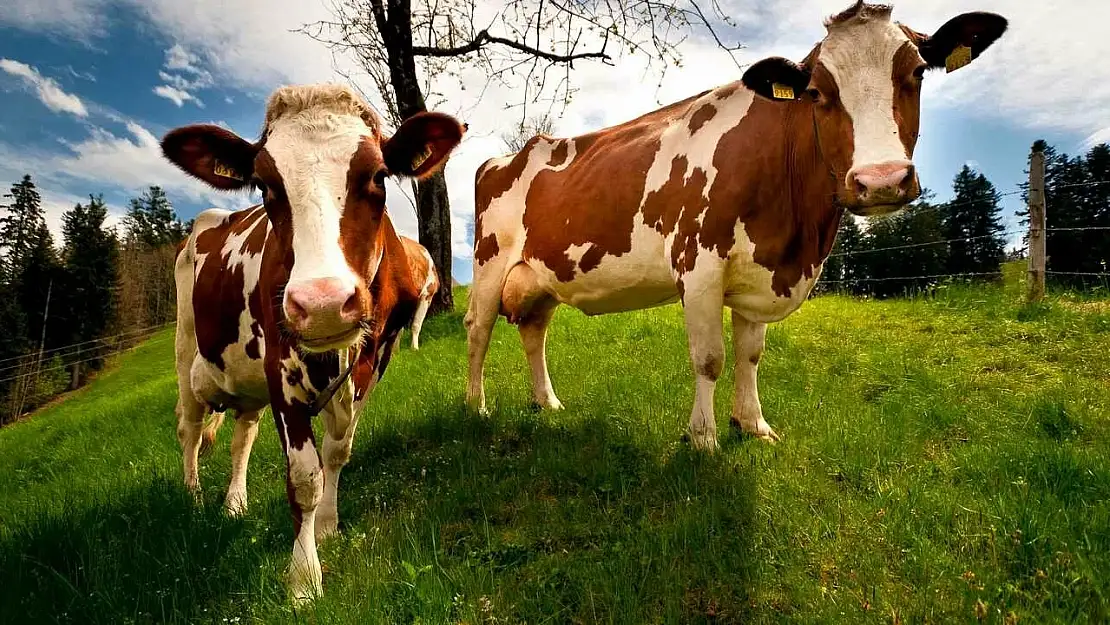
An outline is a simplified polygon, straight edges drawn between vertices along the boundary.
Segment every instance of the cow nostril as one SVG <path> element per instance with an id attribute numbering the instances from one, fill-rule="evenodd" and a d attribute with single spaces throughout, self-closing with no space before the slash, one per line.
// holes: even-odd
<path id="1" fill-rule="evenodd" d="M 357 291 L 344 302 L 341 311 L 342 316 L 349 319 L 356 319 L 361 316 L 361 306 Z"/>
<path id="2" fill-rule="evenodd" d="M 286 315 L 291 321 L 298 322 L 308 318 L 307 310 L 300 304 L 296 301 L 295 297 L 290 296 L 287 300 L 286 307 Z"/>
<path id="3" fill-rule="evenodd" d="M 907 167 L 905 171 L 906 172 L 899 185 L 902 190 L 908 193 L 912 191 L 916 180 L 915 169 L 913 165 Z"/>
<path id="4" fill-rule="evenodd" d="M 868 187 L 860 181 L 858 177 L 853 177 L 854 185 L 855 190 L 857 195 L 861 197 L 865 195 L 868 191 Z"/>

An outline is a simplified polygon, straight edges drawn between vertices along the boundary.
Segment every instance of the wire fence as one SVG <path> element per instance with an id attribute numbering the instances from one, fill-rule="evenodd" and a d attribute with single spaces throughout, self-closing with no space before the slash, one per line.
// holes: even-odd
<path id="1" fill-rule="evenodd" d="M 827 258 L 845 258 L 878 253 L 931 247 L 1001 237 L 1006 237 L 1026 233 L 1026 229 L 1009 229 L 1001 232 L 975 236 L 952 238 L 876 248 L 846 251 L 830 254 Z M 947 278 L 969 278 L 995 276 L 1002 276 L 1002 271 L 992 272 L 971 272 L 901 276 L 868 277 L 848 278 L 837 280 L 820 280 L 821 285 L 855 284 L 879 282 L 937 280 Z M 942 211 L 982 203 L 981 199 L 960 202 L 935 204 L 915 207 L 915 212 Z M 1051 227 L 1043 229 L 1046 235 L 1057 233 L 1073 232 L 1103 232 L 1110 231 L 1110 226 L 1088 226 Z M 1110 278 L 1110 272 L 1047 271 L 1047 275 L 1085 277 Z M 1053 190 L 1108 185 L 1110 181 L 1091 181 L 1082 183 L 1072 183 L 1054 186 L 1048 190 Z M 1026 193 L 1027 189 L 1019 188 L 994 194 L 998 198 L 1009 197 Z"/>
<path id="2" fill-rule="evenodd" d="M 11 376 L 0 378 L 0 385 L 34 376 L 38 376 L 56 371 L 61 371 L 77 365 L 104 359 L 124 353 L 132 350 L 140 346 L 138 344 L 122 347 L 106 353 L 99 354 L 95 356 L 76 361 L 61 364 L 41 369 L 37 368 L 33 371 Z M 143 343 L 141 345 L 153 345 L 163 343 L 173 338 L 172 336 L 157 340 Z"/>

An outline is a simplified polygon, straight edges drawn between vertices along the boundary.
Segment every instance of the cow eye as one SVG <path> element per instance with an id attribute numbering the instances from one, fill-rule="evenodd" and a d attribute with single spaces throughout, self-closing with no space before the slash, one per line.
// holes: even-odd
<path id="1" fill-rule="evenodd" d="M 374 174 L 373 179 L 373 184 L 381 188 L 384 188 L 386 180 L 388 173 L 386 169 L 381 169 Z"/>
<path id="2" fill-rule="evenodd" d="M 810 87 L 805 92 L 807 96 L 812 102 L 817 103 L 821 103 L 821 92 L 816 88 Z"/>
<path id="3" fill-rule="evenodd" d="M 925 73 L 928 68 L 928 64 L 922 64 L 913 71 L 913 77 L 921 81 L 924 77 Z"/>

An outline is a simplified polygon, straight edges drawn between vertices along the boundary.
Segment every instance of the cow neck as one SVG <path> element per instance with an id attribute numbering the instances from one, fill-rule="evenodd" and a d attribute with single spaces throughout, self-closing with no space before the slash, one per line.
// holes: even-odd
<path id="1" fill-rule="evenodd" d="M 774 102 L 756 97 L 747 114 L 733 130 L 726 132 L 724 148 L 732 151 L 737 175 L 730 182 L 719 179 L 725 188 L 731 187 L 739 204 L 738 215 L 754 247 L 753 260 L 773 273 L 772 286 L 777 295 L 789 296 L 792 288 L 803 278 L 811 278 L 830 253 L 843 210 L 836 198 L 838 186 L 838 161 L 850 162 L 850 156 L 836 151 L 834 146 L 821 142 L 814 106 L 806 101 Z"/>

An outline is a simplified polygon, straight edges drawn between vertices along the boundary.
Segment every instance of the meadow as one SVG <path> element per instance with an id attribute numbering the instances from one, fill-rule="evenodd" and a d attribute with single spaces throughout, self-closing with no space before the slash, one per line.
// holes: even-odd
<path id="1" fill-rule="evenodd" d="M 180 455 L 175 437 L 172 328 L 122 357 L 92 385 L 0 432 L 0 623 L 949 623 L 1087 623 L 1110 619 L 1110 303 L 1056 292 L 1040 305 L 1023 305 L 1018 280 L 1005 285 L 941 288 L 934 297 L 884 301 L 818 296 L 769 332 L 759 380 L 765 416 L 784 440 L 773 446 L 729 431 L 732 354 L 716 395 L 721 450 L 707 457 L 682 442 L 694 390 L 679 307 L 591 318 L 563 307 L 548 339 L 552 379 L 566 410 L 555 414 L 531 410 L 527 368 L 516 331 L 499 320 L 487 366 L 488 419 L 464 411 L 465 289 L 458 290 L 458 312 L 427 321 L 418 353 L 403 346 L 369 404 L 340 485 L 340 536 L 322 544 L 325 597 L 294 612 L 282 587 L 294 530 L 284 491 L 284 467 L 272 422 L 265 418 L 248 476 L 250 509 L 243 519 L 228 519 L 221 510 L 229 472 L 230 427 L 225 424 L 214 452 L 202 461 L 203 505 L 195 506 L 180 484 Z"/>

